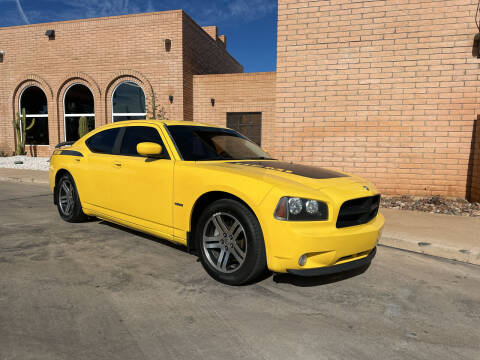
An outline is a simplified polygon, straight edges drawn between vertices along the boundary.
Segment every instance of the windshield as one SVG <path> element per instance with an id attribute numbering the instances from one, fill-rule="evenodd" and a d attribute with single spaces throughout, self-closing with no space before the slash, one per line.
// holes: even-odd
<path id="1" fill-rule="evenodd" d="M 228 160 L 271 159 L 270 156 L 254 143 L 240 134 L 232 130 L 226 129 L 197 126 L 171 125 L 167 127 L 183 159 L 189 161 Z"/>

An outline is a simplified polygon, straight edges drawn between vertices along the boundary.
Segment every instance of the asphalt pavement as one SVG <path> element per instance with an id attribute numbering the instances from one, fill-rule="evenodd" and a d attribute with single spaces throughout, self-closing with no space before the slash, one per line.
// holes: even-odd
<path id="1" fill-rule="evenodd" d="M 69 224 L 60 220 L 47 186 L 0 182 L 0 359 L 286 359 L 480 359 L 480 267 L 379 246 L 376 258 L 368 269 L 336 276 L 305 279 L 287 275 L 266 275 L 257 283 L 241 287 L 231 287 L 217 283 L 206 274 L 195 256 L 187 254 L 184 249 L 161 240 L 97 220 L 79 224 Z"/>

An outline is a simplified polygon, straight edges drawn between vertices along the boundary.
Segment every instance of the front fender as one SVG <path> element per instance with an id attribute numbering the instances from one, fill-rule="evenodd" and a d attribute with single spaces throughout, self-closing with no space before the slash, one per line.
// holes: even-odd
<path id="1" fill-rule="evenodd" d="M 176 236 L 186 237 L 186 232 L 191 231 L 190 226 L 191 218 L 195 204 L 202 195 L 211 192 L 224 192 L 232 195 L 240 199 L 248 205 L 261 221 L 258 215 L 258 210 L 259 206 L 263 200 L 272 189 L 273 185 L 243 176 L 231 176 L 227 173 L 219 171 L 201 169 L 189 164 L 184 164 L 177 162 L 174 173 L 174 197 L 173 201 L 174 205 L 173 212 L 174 225 Z"/>

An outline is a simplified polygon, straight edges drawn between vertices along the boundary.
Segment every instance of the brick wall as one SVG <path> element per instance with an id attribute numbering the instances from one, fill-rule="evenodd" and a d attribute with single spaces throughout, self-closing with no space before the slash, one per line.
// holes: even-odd
<path id="1" fill-rule="evenodd" d="M 227 52 L 223 42 L 217 36 L 217 26 L 201 27 L 197 24 L 185 13 L 183 13 L 183 64 L 184 68 L 183 73 L 184 103 L 184 115 L 185 120 L 195 120 L 193 114 L 193 75 L 206 74 L 240 73 L 243 72 L 243 67 Z"/>
<path id="2" fill-rule="evenodd" d="M 22 89 L 31 84 L 40 86 L 47 94 L 48 102 L 50 147 L 39 147 L 38 151 L 40 155 L 48 154 L 56 143 L 64 140 L 63 109 L 63 91 L 74 82 L 86 84 L 94 95 L 97 127 L 111 121 L 111 94 L 115 84 L 123 80 L 134 81 L 141 85 L 146 95 L 147 109 L 150 113 L 152 96 L 155 95 L 157 105 L 165 107 L 168 115 L 173 118 L 183 118 L 182 60 L 182 39 L 181 35 L 182 11 L 171 11 L 157 13 L 112 17 L 4 28 L 0 28 L 0 46 L 6 53 L 4 60 L 0 65 L 0 150 L 9 151 L 13 149 L 13 132 L 11 121 L 18 108 L 18 96 Z M 44 34 L 47 29 L 55 29 L 55 40 L 49 40 Z M 165 52 L 164 38 L 172 39 L 171 52 Z M 176 98 L 173 104 L 169 104 L 168 97 L 171 93 Z"/>
<path id="3" fill-rule="evenodd" d="M 226 125 L 226 112 L 262 112 L 262 146 L 266 151 L 270 150 L 274 141 L 275 97 L 275 72 L 268 72 L 266 73 L 250 73 L 215 75 L 197 75 L 193 76 L 194 119 L 199 122 L 224 126 Z M 211 105 L 211 98 L 215 98 L 215 106 Z"/>
<path id="4" fill-rule="evenodd" d="M 218 36 L 218 30 L 217 26 L 205 26 L 201 27 L 210 37 L 216 41 L 216 40 Z"/>
<path id="5" fill-rule="evenodd" d="M 285 159 L 342 169 L 365 177 L 375 182 L 385 194 L 435 194 L 464 197 L 466 193 L 468 165 L 470 154 L 473 123 L 479 113 L 480 61 L 471 55 L 474 35 L 478 32 L 474 20 L 477 0 L 413 1 L 409 0 L 387 1 L 355 1 L 347 0 L 313 1 L 280 0 L 278 10 L 277 87 L 275 153 Z"/>
<path id="6" fill-rule="evenodd" d="M 14 148 L 14 133 L 11 123 L 18 108 L 20 93 L 28 86 L 35 85 L 43 89 L 48 99 L 50 145 L 35 148 L 37 155 L 48 155 L 56 144 L 64 140 L 63 97 L 67 88 L 75 83 L 82 83 L 91 89 L 95 101 L 96 127 L 112 121 L 112 95 L 116 85 L 124 81 L 134 81 L 142 87 L 146 96 L 147 112 L 151 114 L 153 97 L 159 110 L 163 107 L 169 120 L 193 119 L 192 92 L 192 74 L 236 72 L 243 72 L 241 65 L 227 53 L 220 40 L 212 38 L 181 10 L 81 20 L 13 27 L 0 28 L 0 50 L 4 50 L 6 54 L 0 65 L 0 151 L 12 152 Z M 47 29 L 55 29 L 55 40 L 50 40 L 44 35 Z M 165 39 L 171 40 L 170 52 L 166 50 Z M 174 102 L 168 101 L 171 94 Z"/>

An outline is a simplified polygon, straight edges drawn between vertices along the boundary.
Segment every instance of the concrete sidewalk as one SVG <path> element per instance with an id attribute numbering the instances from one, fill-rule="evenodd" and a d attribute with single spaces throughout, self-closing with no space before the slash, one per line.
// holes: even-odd
<path id="1" fill-rule="evenodd" d="M 18 169 L 4 168 L 0 168 L 0 181 L 18 182 L 25 183 L 29 183 L 48 184 L 49 182 L 48 175 L 48 171 L 32 170 Z"/>
<path id="2" fill-rule="evenodd" d="M 380 244 L 397 248 L 440 257 L 468 263 L 480 265 L 480 217 L 465 217 L 426 213 L 414 211 L 387 209 L 380 209 L 385 216 L 386 222 Z"/>
<path id="3" fill-rule="evenodd" d="M 473 264 L 480 265 L 480 217 L 465 217 L 444 215 L 402 210 L 380 209 L 387 219 L 380 244 L 392 247 Z M 48 172 L 44 171 L 0 168 L 0 181 L 44 184 L 48 184 Z"/>

